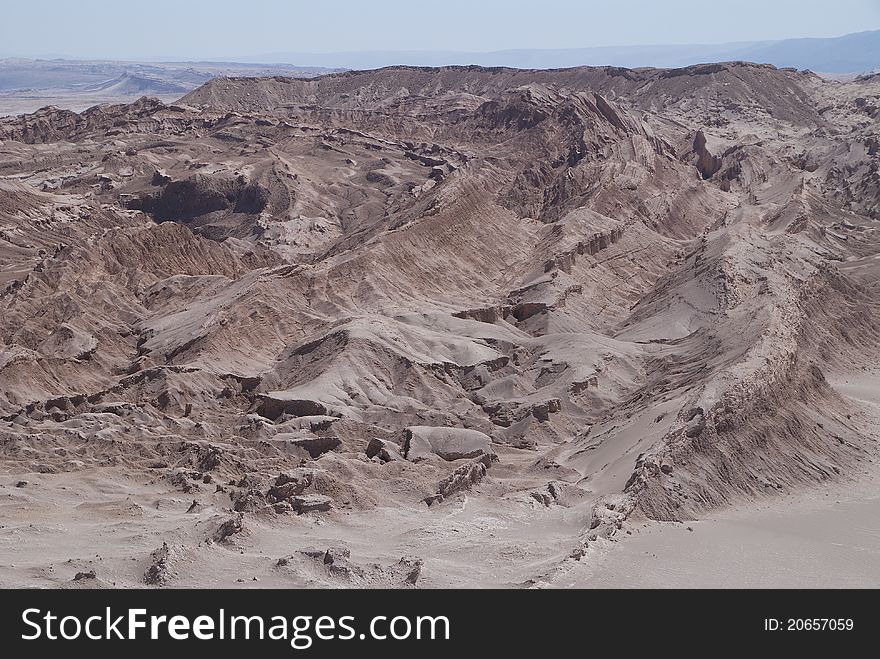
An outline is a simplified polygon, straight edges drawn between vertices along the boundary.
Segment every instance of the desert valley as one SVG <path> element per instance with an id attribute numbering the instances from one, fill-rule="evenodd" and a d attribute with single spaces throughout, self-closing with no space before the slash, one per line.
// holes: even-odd
<path id="1" fill-rule="evenodd" d="M 806 71 L 735 62 L 666 69 L 600 67 L 547 70 L 394 67 L 314 77 L 216 77 L 177 100 L 147 98 L 75 112 L 48 107 L 0 123 L 0 587 L 526 587 L 690 585 L 687 569 L 731 542 L 779 567 L 790 563 L 804 543 L 841 546 L 847 559 L 837 571 L 813 556 L 812 572 L 758 571 L 761 584 L 853 586 L 880 582 L 877 488 L 880 423 L 880 75 L 833 82 Z M 705 584 L 731 585 L 728 574 L 704 569 Z"/>

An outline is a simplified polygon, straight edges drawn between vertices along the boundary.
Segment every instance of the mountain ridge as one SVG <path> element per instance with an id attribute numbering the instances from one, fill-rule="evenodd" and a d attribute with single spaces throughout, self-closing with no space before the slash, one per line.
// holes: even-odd
<path id="1" fill-rule="evenodd" d="M 829 38 L 801 38 L 720 44 L 616 46 L 557 49 L 511 49 L 488 52 L 382 51 L 366 51 L 323 53 L 278 53 L 230 58 L 242 62 L 273 62 L 365 70 L 395 65 L 438 66 L 475 64 L 485 66 L 505 66 L 513 68 L 568 68 L 580 66 L 606 66 L 676 68 L 708 62 L 744 60 L 772 64 L 780 68 L 789 67 L 812 70 L 821 73 L 864 73 L 880 67 L 880 29 Z"/>

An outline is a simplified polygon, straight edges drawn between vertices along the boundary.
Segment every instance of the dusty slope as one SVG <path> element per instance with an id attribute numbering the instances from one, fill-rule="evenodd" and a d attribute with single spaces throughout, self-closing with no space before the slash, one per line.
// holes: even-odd
<path id="1" fill-rule="evenodd" d="M 0 124 L 0 335 L 0 426 L 4 503 L 3 585 L 60 583 L 91 565 L 103 583 L 168 585 L 231 585 L 257 576 L 263 585 L 470 585 L 565 584 L 569 570 L 642 519 L 688 521 L 721 507 L 862 476 L 876 461 L 877 426 L 872 416 L 828 381 L 878 367 L 878 274 L 877 81 L 830 83 L 808 74 L 734 62 L 673 71 L 596 69 L 532 72 L 482 68 L 390 69 L 315 79 L 218 79 L 170 106 L 150 100 L 74 113 L 50 110 Z M 330 568 L 300 550 L 347 546 Z M 14 548 L 38 544 L 46 549 L 25 556 Z M 94 558 L 94 534 L 106 550 Z"/>

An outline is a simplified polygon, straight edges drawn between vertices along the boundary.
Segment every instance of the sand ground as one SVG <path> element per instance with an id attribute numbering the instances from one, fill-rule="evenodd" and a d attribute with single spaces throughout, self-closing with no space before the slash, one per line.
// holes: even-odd
<path id="1" fill-rule="evenodd" d="M 649 524 L 638 530 L 633 537 L 620 543 L 600 560 L 590 575 L 569 585 L 588 588 L 877 588 L 880 584 L 880 480 L 873 478 L 844 488 L 832 487 L 802 497 L 716 514 L 703 521 L 684 524 Z"/>
<path id="2" fill-rule="evenodd" d="M 880 584 L 880 468 L 871 464 L 855 481 L 816 488 L 808 492 L 718 512 L 699 522 L 680 524 L 646 524 L 634 531 L 633 536 L 617 544 L 593 565 L 588 576 L 572 582 L 571 586 L 591 588 L 877 588 Z M 873 371 L 858 377 L 849 376 L 830 382 L 838 392 L 875 410 L 875 418 L 880 419 L 880 373 Z"/>

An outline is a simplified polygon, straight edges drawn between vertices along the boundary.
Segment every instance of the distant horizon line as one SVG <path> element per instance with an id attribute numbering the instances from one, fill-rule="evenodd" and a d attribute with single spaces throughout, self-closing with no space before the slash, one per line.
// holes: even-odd
<path id="1" fill-rule="evenodd" d="M 320 66 L 300 65 L 282 61 L 272 61 L 272 57 L 307 56 L 398 55 L 434 55 L 438 56 L 497 55 L 531 52 L 558 53 L 566 52 L 639 49 L 702 48 L 763 45 L 797 41 L 827 41 L 880 32 L 880 27 L 828 37 L 801 36 L 784 38 L 717 42 L 671 43 L 644 43 L 625 45 L 580 46 L 559 48 L 535 47 L 506 48 L 490 50 L 409 49 L 343 50 L 315 51 L 280 51 L 250 55 L 185 57 L 167 56 L 130 57 L 84 56 L 72 56 L 68 54 L 27 55 L 13 54 L 0 54 L 0 61 L 13 60 L 40 61 L 138 63 L 171 64 L 243 64 L 256 66 L 263 65 L 282 65 L 303 68 L 335 68 Z"/>

